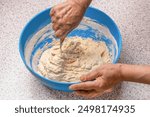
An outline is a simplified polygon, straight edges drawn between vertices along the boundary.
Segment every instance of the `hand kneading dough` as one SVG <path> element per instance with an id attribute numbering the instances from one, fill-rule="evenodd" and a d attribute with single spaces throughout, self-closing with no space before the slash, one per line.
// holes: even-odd
<path id="1" fill-rule="evenodd" d="M 105 43 L 101 41 L 102 42 L 96 42 L 89 38 L 87 39 L 83 39 L 79 37 L 72 37 L 65 39 L 65 40 L 62 47 L 62 52 L 60 49 L 60 45 L 59 41 L 56 41 L 51 48 L 48 49 L 43 52 L 41 57 L 39 61 L 38 68 L 38 72 L 45 77 L 47 77 L 47 78 L 59 81 L 67 82 L 71 82 L 80 81 L 80 76 L 87 73 L 92 70 L 101 65 L 105 63 L 111 63 L 111 58 L 109 54 L 109 52 Z"/>

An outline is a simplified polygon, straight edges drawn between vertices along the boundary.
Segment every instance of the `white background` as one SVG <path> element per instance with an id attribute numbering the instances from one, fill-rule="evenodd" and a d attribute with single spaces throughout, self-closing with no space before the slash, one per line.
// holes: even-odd
<path id="1" fill-rule="evenodd" d="M 123 101 L 124 100 L 117 101 L 109 100 L 111 101 L 106 101 L 94 100 L 96 101 L 90 100 L 70 100 L 62 100 L 44 101 L 37 101 L 39 100 L 33 101 L 8 101 L 4 100 L 6 101 L 0 101 L 0 113 L 1 117 L 58 117 L 62 116 L 67 117 L 143 117 L 149 117 L 150 115 L 150 101 L 133 101 L 129 100 Z M 101 105 L 99 106 L 106 105 L 135 105 L 135 113 L 130 114 L 125 113 L 121 113 L 115 114 L 115 112 L 111 112 L 107 114 L 103 113 L 105 114 L 99 113 L 100 114 L 95 113 L 89 114 L 78 114 L 77 111 L 75 111 L 69 114 L 54 114 L 50 113 L 46 114 L 15 114 L 15 107 L 17 107 L 20 105 L 23 107 L 37 106 L 38 107 L 48 107 L 52 106 L 57 107 L 62 107 L 65 105 L 69 106 L 70 108 L 74 108 L 77 110 L 78 105 L 84 105 L 82 106 L 91 105 Z"/>

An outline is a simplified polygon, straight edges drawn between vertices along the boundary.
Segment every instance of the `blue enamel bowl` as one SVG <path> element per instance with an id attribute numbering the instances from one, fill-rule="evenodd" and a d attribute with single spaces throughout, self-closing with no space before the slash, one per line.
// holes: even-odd
<path id="1" fill-rule="evenodd" d="M 78 82 L 61 82 L 49 79 L 42 76 L 31 67 L 33 66 L 29 64 L 31 63 L 32 65 L 32 57 L 34 53 L 35 49 L 37 49 L 37 47 L 33 48 L 32 53 L 31 51 L 30 63 L 28 64 L 25 58 L 25 49 L 27 44 L 34 34 L 52 21 L 49 15 L 51 8 L 50 8 L 41 12 L 31 19 L 26 25 L 22 31 L 19 42 L 19 49 L 20 55 L 27 69 L 36 77 L 45 85 L 50 88 L 57 90 L 61 90 L 67 92 L 71 92 L 71 90 L 69 88 L 70 85 Z M 85 17 L 89 18 L 94 20 L 94 22 L 98 23 L 108 28 L 111 34 L 114 38 L 116 42 L 116 45 L 115 45 L 117 49 L 114 49 L 114 56 L 113 63 L 116 63 L 118 60 L 119 59 L 122 46 L 122 40 L 120 32 L 117 26 L 113 20 L 107 15 L 103 12 L 97 9 L 89 7 L 86 12 L 85 15 Z M 98 38 L 93 36 L 94 32 L 90 28 L 84 32 L 83 30 L 75 30 L 71 32 L 68 36 L 76 36 L 85 37 L 89 37 Z M 100 39 L 101 41 L 101 39 L 106 42 L 107 46 L 109 46 L 110 40 L 106 38 L 103 35 Z M 47 42 L 51 43 L 51 39 Z M 41 42 L 40 45 L 43 45 L 43 42 Z M 43 46 L 38 46 L 41 47 Z M 99 28 L 98 30 L 100 30 Z"/>

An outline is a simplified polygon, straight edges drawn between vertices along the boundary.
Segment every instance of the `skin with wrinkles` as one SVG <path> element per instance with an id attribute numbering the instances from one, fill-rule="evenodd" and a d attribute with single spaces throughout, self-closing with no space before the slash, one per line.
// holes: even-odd
<path id="1" fill-rule="evenodd" d="M 92 1 L 90 0 L 82 0 L 84 1 L 76 0 L 68 0 L 68 1 L 61 3 L 53 7 L 50 13 L 51 18 L 53 25 L 52 25 L 55 32 L 55 36 L 61 39 L 61 42 L 63 42 L 68 33 L 74 29 L 76 27 L 77 27 L 82 19 L 87 7 L 88 7 L 88 4 Z"/>
<path id="2" fill-rule="evenodd" d="M 119 73 L 119 69 L 118 65 L 106 64 L 107 65 L 103 65 L 85 75 L 81 76 L 80 79 L 82 82 L 82 83 L 70 86 L 70 89 L 74 90 L 78 90 L 76 92 L 77 95 L 81 95 L 87 98 L 93 98 L 112 91 L 112 87 L 113 87 L 120 82 L 122 81 L 119 79 L 120 75 Z"/>
<path id="3" fill-rule="evenodd" d="M 77 95 L 79 95 L 88 98 L 92 98 L 97 97 L 105 93 L 111 92 L 114 86 L 119 83 L 123 81 L 137 82 L 138 83 L 150 84 L 150 66 L 146 65 L 135 65 L 119 64 L 113 65 L 115 64 L 106 64 L 99 67 L 95 70 L 94 70 L 87 74 L 80 77 L 80 80 L 84 82 L 78 84 L 72 85 L 71 84 L 70 89 L 75 90 Z"/>

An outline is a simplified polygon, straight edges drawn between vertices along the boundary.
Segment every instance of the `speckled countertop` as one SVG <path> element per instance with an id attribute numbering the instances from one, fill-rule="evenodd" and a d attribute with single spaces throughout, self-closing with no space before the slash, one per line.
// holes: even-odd
<path id="1" fill-rule="evenodd" d="M 72 94 L 59 91 L 54 91 L 56 90 L 49 89 L 43 85 L 33 76 L 29 72 L 25 67 L 20 57 L 18 50 L 18 42 L 21 31 L 25 25 L 34 15 L 43 10 L 60 2 L 61 0 L 16 0 L 0 0 L 0 99 L 50 99 L 48 100 L 55 99 L 82 99 L 81 97 L 77 97 Z M 138 64 L 150 64 L 150 0 L 93 0 L 92 6 L 102 10 L 113 18 L 119 27 L 123 38 L 123 49 L 120 60 L 119 62 L 123 63 Z M 107 94 L 103 96 L 95 99 L 150 99 L 150 86 L 142 84 L 125 82 L 117 86 L 116 90 L 111 93 L 112 94 Z"/>

